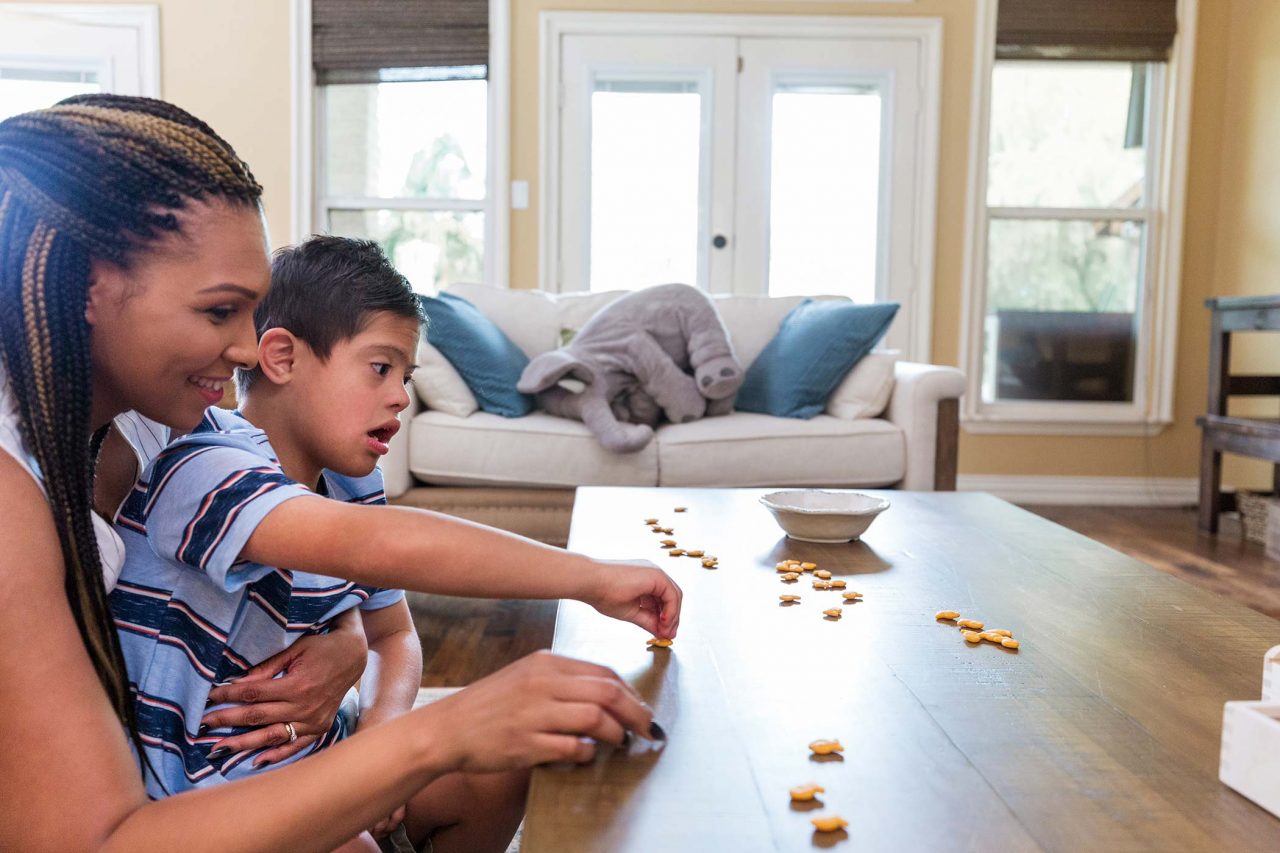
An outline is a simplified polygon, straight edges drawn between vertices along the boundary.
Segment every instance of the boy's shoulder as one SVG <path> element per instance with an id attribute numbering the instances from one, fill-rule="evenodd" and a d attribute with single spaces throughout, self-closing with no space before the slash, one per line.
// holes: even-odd
<path id="1" fill-rule="evenodd" d="M 202 460 L 199 467 L 203 468 L 207 466 L 243 468 L 279 468 L 279 461 L 269 442 L 266 433 L 235 412 L 210 407 L 196 427 L 188 433 L 173 440 L 153 459 L 143 480 L 154 482 L 176 467 L 184 466 L 198 458 Z M 208 453 L 217 449 L 235 451 L 234 455 Z"/>

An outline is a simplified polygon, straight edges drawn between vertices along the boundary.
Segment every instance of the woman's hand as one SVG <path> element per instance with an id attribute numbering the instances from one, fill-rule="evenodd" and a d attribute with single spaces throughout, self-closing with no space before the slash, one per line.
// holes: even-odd
<path id="1" fill-rule="evenodd" d="M 448 767 L 465 772 L 496 772 L 555 762 L 588 762 L 594 757 L 597 740 L 622 745 L 632 731 L 650 739 L 663 734 L 653 727 L 653 712 L 630 686 L 609 668 L 540 651 L 530 655 L 448 697 L 410 713 L 423 722 L 439 742 Z"/>
<path id="2" fill-rule="evenodd" d="M 214 688 L 209 695 L 210 704 L 234 703 L 239 706 L 206 713 L 201 725 L 209 727 L 255 727 L 254 731 L 221 739 L 213 748 L 222 755 L 275 746 L 255 759 L 255 766 L 278 762 L 312 746 L 330 728 L 347 691 L 358 681 L 366 665 L 367 643 L 358 610 L 352 609 L 336 618 L 328 634 L 304 636 L 283 651 L 261 663 L 227 685 Z M 291 723 L 298 738 L 290 743 L 286 723 Z"/>
<path id="3" fill-rule="evenodd" d="M 648 561 L 620 561 L 594 560 L 596 576 L 588 587 L 589 591 L 582 599 L 604 615 L 633 623 L 659 638 L 675 638 L 678 627 L 683 593 L 676 583 L 664 572 Z"/>

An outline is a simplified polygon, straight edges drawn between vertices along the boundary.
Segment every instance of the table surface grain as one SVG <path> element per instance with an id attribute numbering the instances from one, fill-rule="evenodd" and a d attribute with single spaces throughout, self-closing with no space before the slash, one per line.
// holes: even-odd
<path id="1" fill-rule="evenodd" d="M 537 769 L 529 794 L 524 851 L 783 851 L 847 845 L 862 850 L 1280 850 L 1280 821 L 1218 782 L 1217 767 L 1223 702 L 1259 697 L 1263 653 L 1280 640 L 1280 622 L 1203 591 L 987 494 L 882 492 L 892 503 L 858 543 L 823 545 L 788 540 L 756 499 L 767 490 L 592 488 L 578 490 L 568 547 L 600 558 L 649 558 L 673 575 L 686 594 L 679 636 L 670 650 L 646 650 L 646 634 L 573 601 L 559 605 L 554 650 L 614 667 L 647 698 L 670 737 L 661 750 L 639 741 L 626 751 L 603 748 L 590 767 Z M 839 593 L 812 590 L 810 576 L 783 585 L 774 565 L 785 558 L 811 560 L 866 596 L 833 622 L 820 611 L 843 604 Z M 1020 650 L 965 644 L 956 627 L 933 619 L 944 608 L 1016 633 Z M 692 558 L 667 556 L 643 519 L 658 516 L 682 547 L 703 549 L 721 560 L 714 571 Z M 838 814 L 850 822 L 847 831 L 816 834 L 808 820 L 817 814 Z M 792 804 L 787 791 L 810 781 L 826 787 L 817 804 Z M 840 739 L 844 755 L 816 760 L 807 745 L 820 737 Z M 783 606 L 779 594 L 801 594 L 800 604 Z"/>

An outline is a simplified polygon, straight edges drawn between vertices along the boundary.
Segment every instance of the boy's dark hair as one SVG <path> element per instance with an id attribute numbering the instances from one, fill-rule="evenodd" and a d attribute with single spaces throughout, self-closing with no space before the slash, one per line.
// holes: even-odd
<path id="1" fill-rule="evenodd" d="M 259 338 L 268 328 L 283 327 L 306 343 L 320 359 L 327 359 L 336 343 L 356 337 L 367 325 L 375 313 L 384 311 L 425 324 L 426 320 L 421 304 L 406 278 L 397 271 L 374 241 L 317 235 L 296 246 L 282 248 L 273 255 L 270 291 L 254 311 L 255 327 Z M 261 374 L 258 367 L 251 370 L 236 369 L 236 393 L 242 399 Z"/>

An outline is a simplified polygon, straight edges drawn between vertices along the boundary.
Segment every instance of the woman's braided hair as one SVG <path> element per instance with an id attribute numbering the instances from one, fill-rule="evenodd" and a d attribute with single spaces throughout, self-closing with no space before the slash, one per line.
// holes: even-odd
<path id="1" fill-rule="evenodd" d="M 91 661 L 117 713 L 138 746 L 136 721 L 124 662 L 108 606 L 103 572 L 92 523 L 94 458 L 105 428 L 91 441 L 91 382 L 90 329 L 85 317 L 91 259 L 103 259 L 123 267 L 152 240 L 181 230 L 175 213 L 192 200 L 218 198 L 237 205 L 258 205 L 262 189 L 228 143 L 201 121 L 166 101 L 104 94 L 71 97 L 50 108 L 15 116 L 0 124 L 0 350 L 18 408 L 24 439 L 39 465 L 63 553 L 66 594 Z"/>

